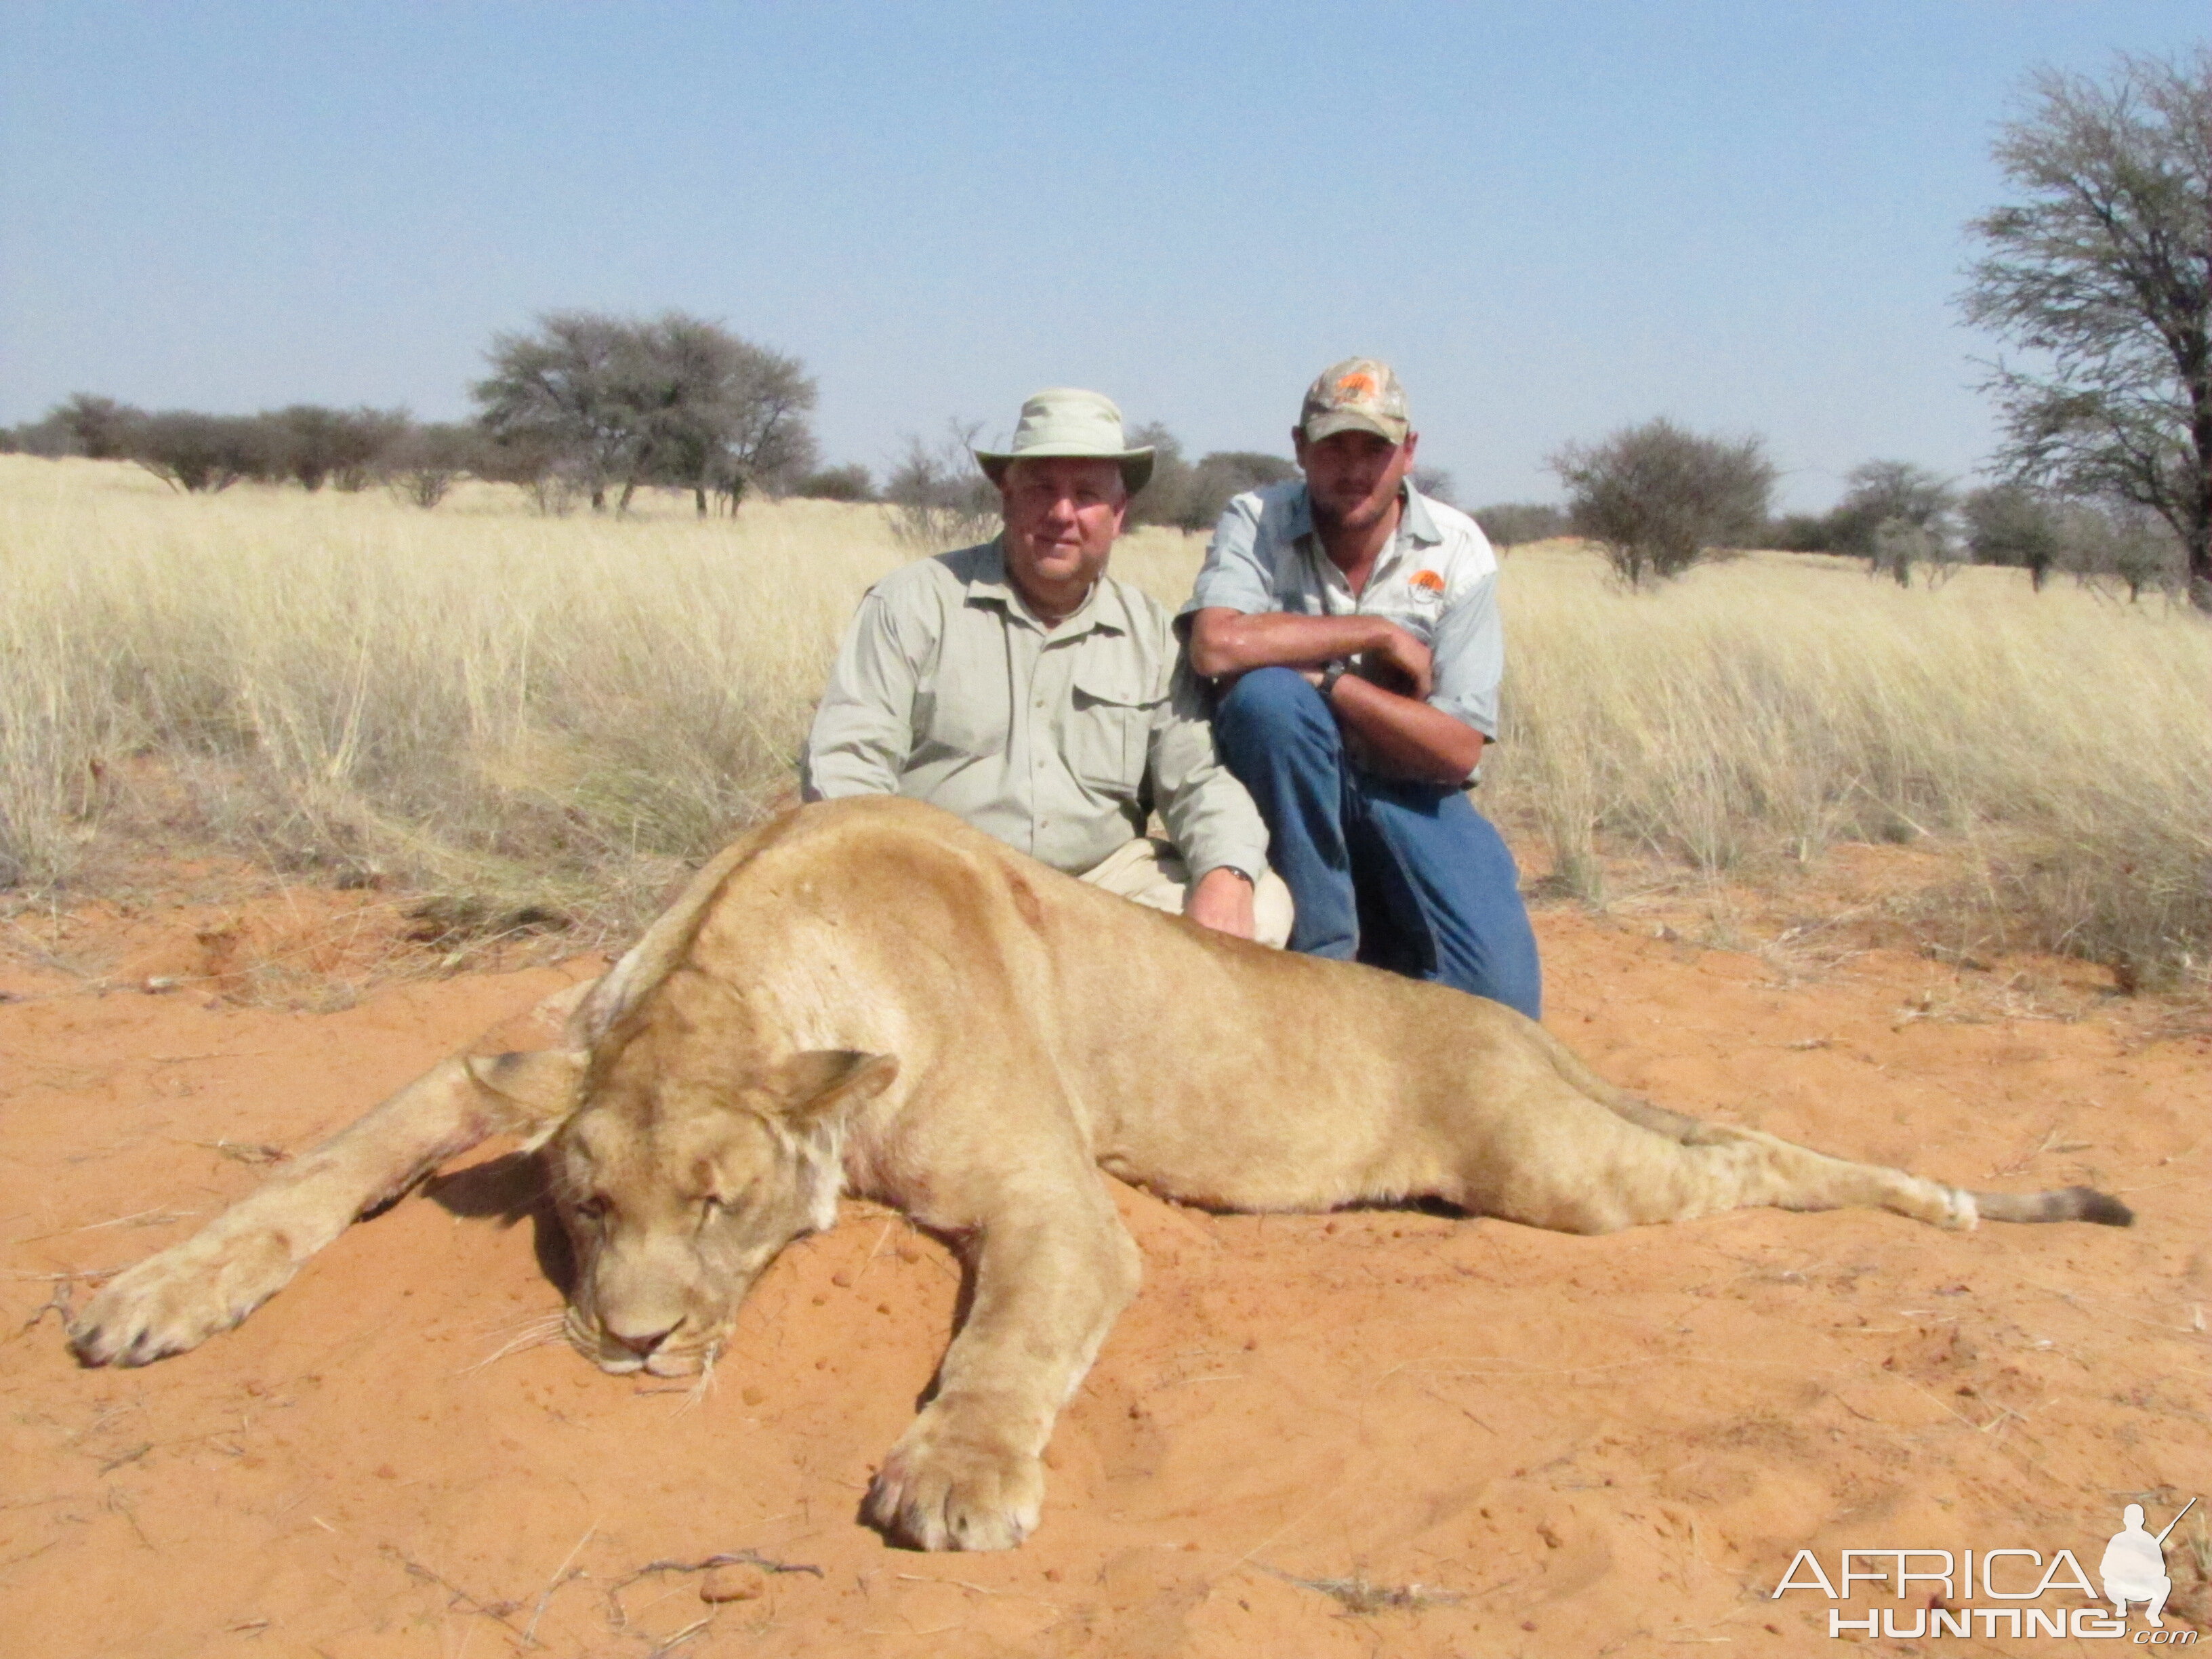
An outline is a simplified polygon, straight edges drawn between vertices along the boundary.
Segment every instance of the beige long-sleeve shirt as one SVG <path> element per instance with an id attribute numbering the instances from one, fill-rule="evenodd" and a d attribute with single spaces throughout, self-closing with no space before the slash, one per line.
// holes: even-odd
<path id="1" fill-rule="evenodd" d="M 996 541 L 914 562 L 883 580 L 866 595 L 844 641 L 816 715 L 803 763 L 803 781 L 810 798 L 894 793 L 942 806 L 1010 845 L 1070 874 L 1090 869 L 1143 830 L 1154 806 L 1194 876 L 1225 865 L 1256 876 L 1263 869 L 1267 833 L 1246 790 L 1218 761 L 1198 685 L 1183 662 L 1165 610 L 1141 591 L 1103 575 L 1076 613 L 1051 626 L 1034 616 L 1006 579 L 1001 545 Z"/>

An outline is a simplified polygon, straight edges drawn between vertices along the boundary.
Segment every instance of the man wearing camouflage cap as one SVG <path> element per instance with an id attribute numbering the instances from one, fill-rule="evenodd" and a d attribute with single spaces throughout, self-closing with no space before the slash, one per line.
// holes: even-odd
<path id="1" fill-rule="evenodd" d="M 1237 496 L 1223 513 L 1183 616 L 1193 668 L 1216 681 L 1215 736 L 1226 764 L 1248 787 L 1271 831 L 1271 858 L 1296 901 L 1291 949 L 1374 963 L 1491 998 L 1540 1018 L 1540 968 L 1513 861 L 1500 836 L 1464 795 L 1497 729 L 1504 644 L 1496 600 L 1497 562 L 1483 532 L 1467 515 L 1419 494 L 1409 482 L 1417 446 L 1402 387 L 1387 363 L 1354 357 L 1328 369 L 1308 391 L 1292 439 L 1304 477 Z"/>
<path id="2" fill-rule="evenodd" d="M 1266 865 L 1267 834 L 1247 791 L 1217 760 L 1202 690 L 1189 675 L 1165 610 L 1148 595 L 1106 574 L 1104 566 L 1133 495 L 1151 476 L 1153 451 L 1126 447 L 1119 408 L 1097 392 L 1059 388 L 1030 398 L 1008 451 L 975 456 L 1000 493 L 1006 530 L 993 541 L 906 565 L 865 596 L 833 667 L 802 761 L 808 799 L 891 793 L 940 805 L 1018 849 L 1118 895 L 1279 947 L 1291 930 L 1289 893 Z M 1172 845 L 1146 836 L 1146 825 L 1157 806 Z"/>

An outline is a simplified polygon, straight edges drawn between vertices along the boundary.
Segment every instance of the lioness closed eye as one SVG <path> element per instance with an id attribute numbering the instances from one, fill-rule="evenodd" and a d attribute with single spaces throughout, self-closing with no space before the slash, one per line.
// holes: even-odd
<path id="1" fill-rule="evenodd" d="M 866 799 L 805 807 L 724 852 L 588 995 L 569 993 L 565 1048 L 441 1065 L 185 1241 L 119 1275 L 88 1304 L 70 1335 L 84 1363 L 137 1364 L 190 1348 L 240 1320 L 356 1218 L 490 1133 L 520 1133 L 543 1150 L 580 1269 L 567 1323 L 573 1343 L 606 1370 L 694 1373 L 721 1347 L 748 1287 L 787 1241 L 831 1224 L 841 1191 L 869 1194 L 966 1242 L 975 1292 L 930 1402 L 882 1462 L 867 1511 L 886 1531 L 927 1549 L 1011 1547 L 1035 1528 L 1043 1493 L 1040 1459 L 1054 1421 L 1138 1284 L 1139 1260 L 1095 1168 L 1162 1194 L 1215 1207 L 1287 1212 L 1424 1198 L 1538 1226 L 1589 1234 L 1749 1206 L 1881 1207 L 1951 1228 L 1987 1218 L 2129 1223 L 2124 1205 L 2084 1188 L 2026 1195 L 1979 1194 L 1659 1109 L 1603 1083 L 1537 1025 L 1493 1003 L 1365 969 L 1266 950 L 1133 905 L 1050 872 L 931 807 Z"/>

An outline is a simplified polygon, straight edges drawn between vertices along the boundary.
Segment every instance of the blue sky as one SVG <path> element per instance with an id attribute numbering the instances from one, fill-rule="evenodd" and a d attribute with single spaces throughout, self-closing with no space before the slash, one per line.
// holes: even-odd
<path id="1" fill-rule="evenodd" d="M 1899 457 L 1964 476 L 1987 455 L 1991 428 L 1972 361 L 1993 349 L 1956 323 L 1965 221 L 2003 197 L 1987 147 L 2027 72 L 2039 65 L 2101 73 L 2116 51 L 2169 52 L 2208 34 L 2201 0 L 1767 0 L 1767 3 L 1030 4 L 68 4 L 0 0 L 0 423 L 28 419 L 79 388 L 143 404 L 243 410 L 297 401 L 409 406 L 424 418 L 460 416 L 489 337 L 552 307 L 692 311 L 804 360 L 821 382 L 818 427 L 830 458 L 884 467 L 903 437 L 960 415 L 1001 429 L 1037 386 L 1087 384 L 1176 428 L 1190 448 L 1283 448 L 1303 385 L 1329 361 L 1358 351 L 1390 357 L 1408 384 L 1426 459 L 1452 469 L 1468 502 L 1552 496 L 1547 453 L 1660 413 L 1705 430 L 1765 436 L 1791 506 L 1824 507 L 1856 461 Z"/>

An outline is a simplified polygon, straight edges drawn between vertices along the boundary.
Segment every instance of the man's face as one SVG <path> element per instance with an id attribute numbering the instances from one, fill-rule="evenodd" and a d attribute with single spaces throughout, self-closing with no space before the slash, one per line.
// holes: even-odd
<path id="1" fill-rule="evenodd" d="M 1127 496 L 1119 464 L 1110 460 L 1057 458 L 1017 460 L 1007 467 L 1000 488 L 1006 526 L 1006 557 L 1010 579 L 1033 608 L 1062 616 L 1077 607 L 1103 570 L 1126 516 Z"/>
<path id="2" fill-rule="evenodd" d="M 1409 432 L 1402 443 L 1395 445 L 1376 434 L 1358 430 L 1340 431 L 1317 441 L 1310 441 L 1300 428 L 1292 433 L 1297 460 L 1305 475 L 1314 516 L 1323 527 L 1358 531 L 1371 527 L 1389 512 L 1413 463 L 1419 434 Z"/>

